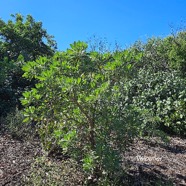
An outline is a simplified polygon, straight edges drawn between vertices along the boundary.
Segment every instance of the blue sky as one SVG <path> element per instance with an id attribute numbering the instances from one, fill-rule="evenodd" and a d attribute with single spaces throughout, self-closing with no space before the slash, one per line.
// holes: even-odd
<path id="1" fill-rule="evenodd" d="M 165 37 L 171 33 L 171 29 L 170 25 L 174 27 L 175 29 L 186 22 L 186 0 L 0 0 L 0 18 L 6 21 L 10 18 L 10 14 L 20 13 L 24 15 L 30 14 L 34 17 L 36 21 L 42 21 L 44 29 L 47 29 L 48 33 L 55 36 L 55 40 L 57 41 L 59 50 L 64 50 L 69 47 L 69 44 L 75 41 L 80 40 L 86 41 L 94 35 L 103 38 L 105 37 L 109 43 L 113 43 L 116 41 L 123 47 L 129 46 L 137 40 L 144 40 L 150 37 L 155 36 Z"/>

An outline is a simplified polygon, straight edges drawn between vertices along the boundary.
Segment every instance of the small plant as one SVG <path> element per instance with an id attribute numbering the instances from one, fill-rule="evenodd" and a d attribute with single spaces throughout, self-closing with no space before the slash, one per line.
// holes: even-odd
<path id="1" fill-rule="evenodd" d="M 84 174 L 77 163 L 70 159 L 69 159 L 65 161 L 55 161 L 52 159 L 42 156 L 44 157 L 38 157 L 32 165 L 30 170 L 28 174 L 21 178 L 23 179 L 22 183 L 23 185 L 32 186 L 44 186 L 42 185 L 51 186 L 66 186 L 83 185 L 84 179 Z"/>
<path id="2" fill-rule="evenodd" d="M 27 139 L 33 137 L 35 134 L 36 136 L 36 127 L 29 123 L 23 123 L 24 117 L 23 113 L 16 108 L 16 110 L 15 111 L 10 113 L 5 117 L 2 120 L 4 130 L 5 130 L 13 136 L 11 137 L 14 137 L 18 139 Z"/>

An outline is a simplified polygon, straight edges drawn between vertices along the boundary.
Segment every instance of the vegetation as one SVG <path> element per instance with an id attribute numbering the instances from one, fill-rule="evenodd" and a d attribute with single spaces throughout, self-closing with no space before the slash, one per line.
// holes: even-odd
<path id="1" fill-rule="evenodd" d="M 16 108 L 16 104 L 20 109 L 21 105 L 19 99 L 21 96 L 24 89 L 33 85 L 33 82 L 29 82 L 24 78 L 22 78 L 23 72 L 21 68 L 28 61 L 36 60 L 39 56 L 52 56 L 56 49 L 56 44 L 52 36 L 48 35 L 45 29 L 42 28 L 42 23 L 34 20 L 32 16 L 28 15 L 25 20 L 21 14 L 12 15 L 13 20 L 9 20 L 7 23 L 0 19 L 0 86 L 0 116 L 5 115 L 11 110 Z"/>
<path id="2" fill-rule="evenodd" d="M 186 32 L 183 31 L 163 39 L 159 38 L 151 38 L 145 44 L 137 42 L 128 49 L 109 52 L 103 51 L 90 50 L 85 42 L 78 41 L 71 44 L 68 50 L 61 52 L 57 52 L 55 42 L 42 27 L 42 23 L 36 21 L 29 15 L 24 22 L 23 16 L 15 14 L 15 22 L 11 21 L 5 22 L 0 20 L 0 100 L 0 110 L 6 121 L 5 126 L 14 134 L 20 137 L 24 133 L 36 129 L 44 149 L 49 155 L 59 152 L 67 159 L 62 164 L 73 169 L 72 176 L 77 182 L 76 172 L 80 175 L 82 184 L 91 185 L 114 185 L 121 184 L 121 179 L 126 168 L 122 166 L 122 153 L 127 150 L 133 140 L 138 137 L 159 136 L 166 138 L 168 133 L 180 136 L 186 136 L 186 81 L 185 77 L 186 69 Z M 30 184 L 43 185 L 41 177 L 37 175 L 36 169 L 41 163 L 44 169 L 38 170 L 45 175 L 45 168 L 48 169 L 45 160 L 48 162 L 45 157 L 34 164 L 30 180 L 26 180 Z M 56 167 L 59 172 L 59 178 L 65 181 L 64 177 L 71 177 L 70 172 L 62 172 L 60 167 Z M 51 184 L 58 185 L 52 177 Z"/>

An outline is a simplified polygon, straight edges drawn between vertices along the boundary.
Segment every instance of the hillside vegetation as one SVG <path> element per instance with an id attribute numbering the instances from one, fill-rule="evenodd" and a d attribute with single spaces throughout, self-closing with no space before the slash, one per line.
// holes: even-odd
<path id="1" fill-rule="evenodd" d="M 27 178 L 27 185 L 66 185 L 70 184 L 75 185 L 125 185 L 123 177 L 127 171 L 127 165 L 124 166 L 125 157 L 123 155 L 137 139 L 161 138 L 165 143 L 169 143 L 169 136 L 186 137 L 186 31 L 183 30 L 165 38 L 151 38 L 145 43 L 137 42 L 128 49 L 108 51 L 91 50 L 86 42 L 76 41 L 65 51 L 58 51 L 56 43 L 43 27 L 41 22 L 36 22 L 30 14 L 24 19 L 23 15 L 17 14 L 7 23 L 0 19 L 0 104 L 1 130 L 8 132 L 13 136 L 19 139 L 37 138 L 43 151 L 43 157 L 36 160 L 31 169 L 31 176 Z M 55 173 L 45 177 L 47 169 L 44 165 L 52 155 L 55 160 L 59 155 L 63 163 L 62 167 L 56 167 Z M 58 177 L 63 176 L 64 184 Z M 39 161 L 41 168 L 37 167 Z M 75 182 L 71 179 L 75 176 Z"/>

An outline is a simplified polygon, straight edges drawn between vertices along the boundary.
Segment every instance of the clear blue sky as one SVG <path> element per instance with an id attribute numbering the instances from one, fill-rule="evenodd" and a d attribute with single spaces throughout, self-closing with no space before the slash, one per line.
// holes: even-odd
<path id="1" fill-rule="evenodd" d="M 10 14 L 20 13 L 24 15 L 30 14 L 34 17 L 36 21 L 42 21 L 44 29 L 47 29 L 48 33 L 55 36 L 55 40 L 57 41 L 59 50 L 64 50 L 73 42 L 79 40 L 88 41 L 86 40 L 94 35 L 100 37 L 106 37 L 109 43 L 113 43 L 116 41 L 123 46 L 128 46 L 138 40 L 144 40 L 149 37 L 156 36 L 164 37 L 170 34 L 171 30 L 170 25 L 172 25 L 176 28 L 182 24 L 182 22 L 186 23 L 186 0 L 0 0 L 0 17 L 6 21 L 10 18 Z"/>

